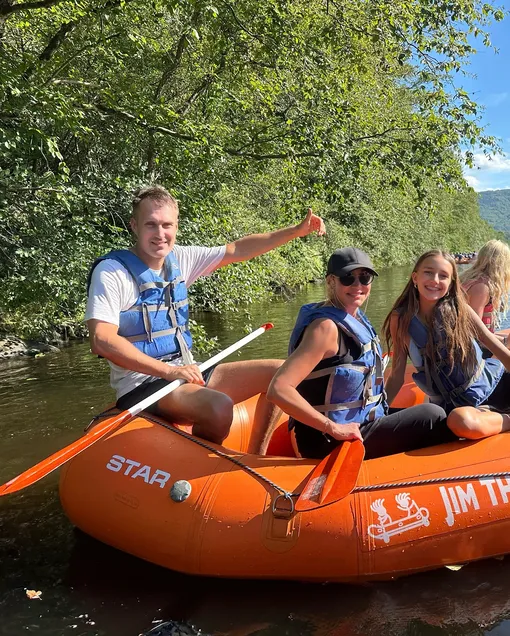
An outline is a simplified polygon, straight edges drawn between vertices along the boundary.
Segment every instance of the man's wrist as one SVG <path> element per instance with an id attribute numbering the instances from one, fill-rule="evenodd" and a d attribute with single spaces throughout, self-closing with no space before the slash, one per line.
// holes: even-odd
<path id="1" fill-rule="evenodd" d="M 294 226 L 291 226 L 294 236 L 293 238 L 301 238 L 307 235 L 303 232 L 302 221 Z"/>

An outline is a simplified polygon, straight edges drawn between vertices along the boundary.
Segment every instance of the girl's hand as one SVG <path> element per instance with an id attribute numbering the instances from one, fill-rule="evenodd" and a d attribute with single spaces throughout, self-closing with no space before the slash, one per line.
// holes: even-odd
<path id="1" fill-rule="evenodd" d="M 359 424 L 355 423 L 347 424 L 337 424 L 328 419 L 325 422 L 325 429 L 323 432 L 338 441 L 343 441 L 357 439 L 363 442 L 363 438 L 359 429 Z"/>

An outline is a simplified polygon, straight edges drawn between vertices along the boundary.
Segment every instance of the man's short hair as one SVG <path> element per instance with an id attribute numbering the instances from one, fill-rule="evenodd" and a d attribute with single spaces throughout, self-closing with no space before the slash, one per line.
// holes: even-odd
<path id="1" fill-rule="evenodd" d="M 157 184 L 145 186 L 139 188 L 133 192 L 132 199 L 132 216 L 136 217 L 141 202 L 146 199 L 163 203 L 168 203 L 178 208 L 178 204 L 176 199 L 162 186 Z"/>

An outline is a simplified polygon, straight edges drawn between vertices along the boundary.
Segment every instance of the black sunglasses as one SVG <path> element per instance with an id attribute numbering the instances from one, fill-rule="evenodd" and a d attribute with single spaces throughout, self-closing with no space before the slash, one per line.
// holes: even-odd
<path id="1" fill-rule="evenodd" d="M 357 280 L 362 285 L 367 286 L 371 284 L 374 278 L 374 274 L 366 271 L 356 276 L 351 273 L 341 276 L 337 276 L 342 286 L 352 286 Z"/>

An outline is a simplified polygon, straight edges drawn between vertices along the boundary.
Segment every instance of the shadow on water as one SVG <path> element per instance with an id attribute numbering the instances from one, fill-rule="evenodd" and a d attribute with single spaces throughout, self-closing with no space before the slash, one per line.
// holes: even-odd
<path id="1" fill-rule="evenodd" d="M 456 572 L 442 570 L 385 583 L 362 585 L 327 585 L 266 581 L 237 581 L 196 578 L 171 572 L 126 555 L 74 531 L 60 508 L 57 490 L 58 475 L 53 474 L 34 486 L 15 495 L 0 499 L 0 635 L 77 636 L 189 636 L 196 633 L 235 636 L 314 636 L 331 635 L 450 636 L 510 635 L 510 560 L 481 562 Z M 43 358 L 18 360 L 0 365 L 0 429 L 2 437 L 0 472 L 0 484 L 78 437 L 91 416 L 113 399 L 107 386 L 107 364 L 90 356 L 86 343 Z M 291 300 L 263 303 L 251 310 L 253 327 L 272 319 L 276 328 L 243 351 L 242 358 L 283 357 L 299 305 L 323 298 L 323 286 L 309 286 Z M 399 268 L 382 272 L 371 296 L 368 314 L 378 329 L 408 272 Z M 223 318 L 204 316 L 209 331 L 225 346 L 238 338 L 248 320 L 243 312 Z M 42 590 L 41 600 L 28 600 L 25 589 Z"/>

